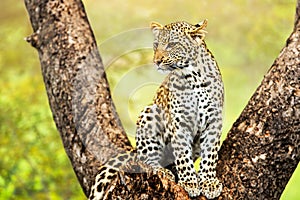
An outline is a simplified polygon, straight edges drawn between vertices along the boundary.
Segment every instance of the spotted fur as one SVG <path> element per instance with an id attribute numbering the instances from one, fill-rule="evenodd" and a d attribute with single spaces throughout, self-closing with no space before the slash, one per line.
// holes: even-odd
<path id="1" fill-rule="evenodd" d="M 152 104 L 146 107 L 141 114 L 137 123 L 137 128 L 136 137 L 138 158 L 147 164 L 159 170 L 171 162 L 175 163 L 178 182 L 189 194 L 192 197 L 199 196 L 201 192 L 208 198 L 214 198 L 220 195 L 222 189 L 222 185 L 217 178 L 215 169 L 218 158 L 218 152 L 220 144 L 220 137 L 222 126 L 223 90 L 223 85 L 220 73 L 216 62 L 214 58 L 207 48 L 204 39 L 207 22 L 206 20 L 198 24 L 192 25 L 186 22 L 179 22 L 173 23 L 163 26 L 157 23 L 152 23 L 151 28 L 154 35 L 154 62 L 159 71 L 169 73 L 159 88 Z M 200 170 L 197 174 L 194 168 L 194 161 L 201 156 Z"/>
<path id="2" fill-rule="evenodd" d="M 114 157 L 110 158 L 108 162 L 107 162 L 102 166 L 100 168 L 95 178 L 94 183 L 91 188 L 90 194 L 89 196 L 89 200 L 102 200 L 109 199 L 110 192 L 114 189 L 114 187 L 115 181 L 119 173 L 122 169 L 125 169 L 127 164 L 137 161 L 136 156 L 136 152 L 132 151 L 128 152 L 121 153 Z"/>

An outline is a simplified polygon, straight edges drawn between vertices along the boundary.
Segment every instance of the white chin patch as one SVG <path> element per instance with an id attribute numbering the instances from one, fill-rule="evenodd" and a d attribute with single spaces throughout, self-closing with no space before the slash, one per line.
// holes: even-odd
<path id="1" fill-rule="evenodd" d="M 159 72 L 163 74 L 167 74 L 171 71 L 164 69 L 159 68 L 157 69 L 158 71 Z"/>
<path id="2" fill-rule="evenodd" d="M 156 69 L 157 67 L 158 72 L 163 73 L 161 74 L 166 74 L 170 72 L 170 70 L 163 68 L 162 67 L 155 64 Z"/>

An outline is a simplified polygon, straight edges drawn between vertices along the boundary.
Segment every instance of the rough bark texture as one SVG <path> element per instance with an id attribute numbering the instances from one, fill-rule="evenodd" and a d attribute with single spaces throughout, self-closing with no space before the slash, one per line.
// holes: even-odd
<path id="1" fill-rule="evenodd" d="M 34 33 L 26 39 L 38 50 L 44 80 L 49 100 L 50 105 L 56 125 L 61 135 L 65 149 L 69 157 L 79 181 L 86 195 L 87 195 L 92 184 L 96 173 L 99 166 L 112 156 L 117 153 L 116 149 L 123 150 L 127 150 L 131 149 L 130 143 L 122 127 L 111 98 L 109 87 L 94 36 L 89 25 L 83 4 L 80 0 L 59 0 L 55 1 L 47 0 L 25 0 Z"/>
<path id="2" fill-rule="evenodd" d="M 286 45 L 264 78 L 262 82 L 233 126 L 223 144 L 219 153 L 220 157 L 218 167 L 218 173 L 223 181 L 225 187 L 223 193 L 223 198 L 260 199 L 279 199 L 291 175 L 296 168 L 300 158 L 300 53 L 300 36 L 299 15 L 296 18 L 296 26 L 294 31 L 288 39 Z M 298 6 L 297 14 L 299 14 L 299 8 Z"/>
<path id="3" fill-rule="evenodd" d="M 80 0 L 57 0 L 51 1 L 25 0 L 34 33 L 26 39 L 38 50 L 43 74 L 50 105 L 56 125 L 61 135 L 65 149 L 70 159 L 79 181 L 86 195 L 88 194 L 98 168 L 110 157 L 119 152 L 132 149 L 121 124 L 112 101 L 102 62 L 98 52 L 96 42 L 87 19 L 83 5 Z M 300 45 L 300 0 L 298 0 L 294 30 L 287 41 L 286 46 L 275 61 L 246 107 L 232 128 L 220 151 L 220 157 L 217 169 L 224 186 L 224 189 L 219 199 L 278 199 L 283 191 L 285 186 L 300 160 L 300 61 L 299 57 Z M 115 189 L 110 195 L 111 198 L 130 199 L 188 199 L 187 193 L 180 187 L 174 183 L 149 174 L 127 173 L 122 173 L 112 185 Z M 137 166 L 131 165 L 132 171 Z"/>

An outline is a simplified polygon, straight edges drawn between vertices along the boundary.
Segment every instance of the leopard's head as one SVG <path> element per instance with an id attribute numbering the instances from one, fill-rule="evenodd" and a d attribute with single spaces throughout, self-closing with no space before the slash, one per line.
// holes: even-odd
<path id="1" fill-rule="evenodd" d="M 184 68 L 188 66 L 195 60 L 199 53 L 199 47 L 203 42 L 206 33 L 205 29 L 207 25 L 207 20 L 205 20 L 195 25 L 190 24 L 186 22 L 178 22 L 169 24 L 164 26 L 158 23 L 154 22 L 151 23 L 151 29 L 153 33 L 154 37 L 153 47 L 154 51 L 154 56 L 153 60 L 159 71 L 165 72 L 169 72 L 175 69 Z"/>

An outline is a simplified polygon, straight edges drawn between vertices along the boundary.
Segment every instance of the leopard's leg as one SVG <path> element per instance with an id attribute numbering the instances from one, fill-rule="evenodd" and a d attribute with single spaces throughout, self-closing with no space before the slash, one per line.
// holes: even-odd
<path id="1" fill-rule="evenodd" d="M 175 177 L 170 170 L 163 168 L 165 166 L 161 166 L 161 160 L 163 156 L 165 147 L 165 143 L 164 141 L 163 134 L 165 130 L 163 116 L 163 112 L 157 105 L 153 104 L 154 105 L 147 106 L 142 112 L 137 123 L 136 138 L 136 142 L 138 159 L 145 163 L 145 164 L 149 165 L 153 168 L 154 172 L 160 175 L 160 171 L 163 176 L 175 181 Z"/>
<path id="2" fill-rule="evenodd" d="M 178 183 L 188 192 L 189 196 L 194 197 L 198 196 L 200 195 L 200 191 L 199 182 L 194 166 L 192 148 L 192 137 L 190 133 L 190 131 L 188 131 L 181 127 L 176 133 L 172 139 L 172 145 L 174 150 L 173 155 L 174 153 L 176 169 L 178 177 Z"/>
<path id="3" fill-rule="evenodd" d="M 216 174 L 216 167 L 218 159 L 218 151 L 220 147 L 220 138 L 222 126 L 222 115 L 221 111 L 216 110 L 215 113 L 210 114 L 213 118 L 208 121 L 205 130 L 201 133 L 200 155 L 201 159 L 199 171 L 200 183 L 201 190 L 202 194 L 206 196 L 209 200 L 219 196 L 222 191 L 222 183 L 217 179 Z"/>
<path id="4" fill-rule="evenodd" d="M 146 106 L 142 112 L 139 118 L 137 123 L 136 136 L 136 143 L 137 149 L 138 159 L 149 165 L 153 167 L 161 167 L 160 162 L 159 162 L 162 157 L 164 144 L 162 137 L 163 128 L 161 125 L 162 118 L 161 120 L 160 109 L 156 105 Z"/>

